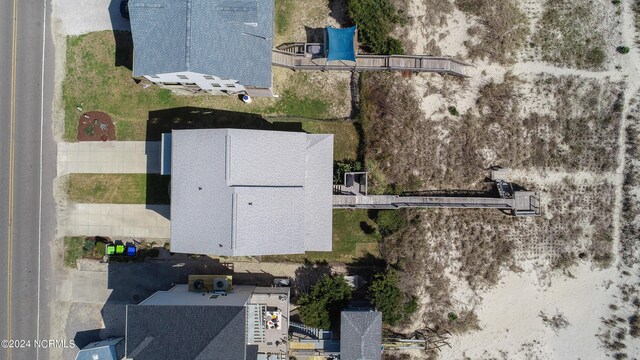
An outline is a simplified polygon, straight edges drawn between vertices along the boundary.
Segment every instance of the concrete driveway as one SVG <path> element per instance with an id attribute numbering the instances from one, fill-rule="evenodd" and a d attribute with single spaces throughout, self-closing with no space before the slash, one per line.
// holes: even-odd
<path id="1" fill-rule="evenodd" d="M 111 142 L 78 142 L 74 143 L 58 142 L 57 168 L 59 177 L 71 173 L 160 173 L 160 142 L 128 141 L 115 141 Z"/>
<path id="2" fill-rule="evenodd" d="M 57 31 L 65 35 L 78 35 L 96 31 L 111 30 L 130 30 L 129 20 L 123 18 L 120 14 L 119 8 L 121 0 L 53 0 L 53 19 Z"/>
<path id="3" fill-rule="evenodd" d="M 170 235 L 169 206 L 165 205 L 110 204 L 69 204 L 65 210 L 59 213 L 58 236 L 79 236 L 88 235 L 93 236 L 97 235 L 115 238 L 122 237 L 128 237 L 162 239 L 168 239 Z"/>

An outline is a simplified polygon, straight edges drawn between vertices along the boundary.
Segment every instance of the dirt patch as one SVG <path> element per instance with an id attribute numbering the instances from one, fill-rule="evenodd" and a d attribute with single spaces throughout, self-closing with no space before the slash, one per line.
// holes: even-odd
<path id="1" fill-rule="evenodd" d="M 82 114 L 79 118 L 78 122 L 77 141 L 116 141 L 116 131 L 115 126 L 110 116 L 103 112 L 95 111 L 91 111 Z"/>

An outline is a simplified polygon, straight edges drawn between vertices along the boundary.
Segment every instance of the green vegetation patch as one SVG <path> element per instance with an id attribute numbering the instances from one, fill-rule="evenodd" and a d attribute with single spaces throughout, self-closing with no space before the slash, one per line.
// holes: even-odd
<path id="1" fill-rule="evenodd" d="M 292 0 L 275 0 L 275 30 L 277 35 L 282 35 L 288 31 L 290 27 L 290 21 L 294 13 L 294 8 L 295 2 Z"/>
<path id="2" fill-rule="evenodd" d="M 347 4 L 349 16 L 358 27 L 359 39 L 372 53 L 379 54 L 404 54 L 404 48 L 401 41 L 389 35 L 397 25 L 403 25 L 406 21 L 398 12 L 393 4 L 390 0 L 348 0 Z"/>
<path id="3" fill-rule="evenodd" d="M 306 132 L 320 134 L 334 134 L 334 159 L 357 159 L 359 142 L 359 135 L 355 125 L 349 121 L 328 121 L 302 120 L 302 129 Z"/>
<path id="4" fill-rule="evenodd" d="M 539 46 L 543 60 L 559 65 L 594 70 L 601 69 L 607 57 L 605 51 L 606 45 L 599 21 L 596 16 L 599 6 L 595 1 L 576 2 L 564 0 L 546 2 L 543 15 L 539 23 L 539 29 L 533 38 L 532 45 Z"/>
<path id="5" fill-rule="evenodd" d="M 262 260 L 279 262 L 283 261 L 296 262 L 312 261 L 343 262 L 347 263 L 361 256 L 366 252 L 377 255 L 380 238 L 376 223 L 369 216 L 367 210 L 361 209 L 356 210 L 346 209 L 337 209 L 333 211 L 333 240 L 331 252 L 306 252 L 305 254 L 295 255 L 262 256 Z"/>
<path id="6" fill-rule="evenodd" d="M 64 237 L 64 266 L 70 268 L 76 268 L 76 261 L 82 257 L 84 252 L 83 248 L 84 244 L 84 237 Z"/>
<path id="7" fill-rule="evenodd" d="M 321 329 L 331 329 L 332 324 L 337 325 L 341 310 L 347 305 L 352 296 L 352 289 L 343 276 L 324 275 L 316 284 L 312 286 L 310 292 L 301 296 L 298 302 L 301 319 L 305 325 Z"/>
<path id="8" fill-rule="evenodd" d="M 102 31 L 79 36 L 67 36 L 66 63 L 66 74 L 63 84 L 63 96 L 65 115 L 65 128 L 64 141 L 76 141 L 78 119 L 84 111 L 103 111 L 110 115 L 116 127 L 116 136 L 120 141 L 135 140 L 147 140 L 147 127 L 151 112 L 159 110 L 187 107 L 224 110 L 236 112 L 238 117 L 245 113 L 259 114 L 263 116 L 289 116 L 314 119 L 329 119 L 341 117 L 350 102 L 348 81 L 323 81 L 322 75 L 316 76 L 273 67 L 274 89 L 281 96 L 277 98 L 255 98 L 251 104 L 245 104 L 233 96 L 177 96 L 167 89 L 163 89 L 156 85 L 145 88 L 132 79 L 131 63 L 132 45 L 130 33 L 122 31 Z M 116 47 L 116 36 L 120 45 Z"/>
<path id="9" fill-rule="evenodd" d="M 469 28 L 468 32 L 475 40 L 465 42 L 471 59 L 481 59 L 486 58 L 492 61 L 504 64 L 513 63 L 518 52 L 524 45 L 529 33 L 528 21 L 525 15 L 513 0 L 456 0 L 457 7 L 462 11 L 470 15 L 478 17 L 478 24 Z"/>
<path id="10" fill-rule="evenodd" d="M 68 184 L 68 199 L 73 202 L 80 203 L 102 203 L 125 204 L 169 204 L 169 187 L 170 177 L 156 174 L 70 174 Z"/>
<path id="11" fill-rule="evenodd" d="M 392 325 L 408 321 L 411 315 L 415 313 L 418 307 L 416 299 L 408 295 L 400 289 L 399 285 L 400 275 L 394 270 L 390 269 L 383 273 L 376 274 L 369 287 L 368 293 L 371 302 L 383 315 L 383 322 Z"/>

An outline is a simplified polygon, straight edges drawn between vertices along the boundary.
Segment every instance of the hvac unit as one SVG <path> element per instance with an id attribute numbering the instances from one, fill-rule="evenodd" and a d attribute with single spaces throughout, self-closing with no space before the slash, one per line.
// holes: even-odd
<path id="1" fill-rule="evenodd" d="M 226 292 L 228 287 L 228 282 L 226 278 L 215 278 L 213 281 L 213 290 L 216 292 Z"/>
<path id="2" fill-rule="evenodd" d="M 201 291 L 205 289 L 205 283 L 203 279 L 195 279 L 193 283 L 193 289 L 196 291 Z"/>

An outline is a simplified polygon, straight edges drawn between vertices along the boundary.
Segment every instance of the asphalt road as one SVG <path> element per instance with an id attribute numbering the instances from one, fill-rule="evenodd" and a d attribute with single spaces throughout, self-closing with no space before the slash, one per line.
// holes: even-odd
<path id="1" fill-rule="evenodd" d="M 53 239 L 55 226 L 55 210 L 52 192 L 55 169 L 55 146 L 53 141 L 51 107 L 52 102 L 54 58 L 49 20 L 51 6 L 43 0 L 0 0 L 0 129 L 0 279 L 0 339 L 24 340 L 24 348 L 0 349 L 0 359 L 47 359 L 48 350 L 36 348 L 34 340 L 49 340 L 49 293 L 48 284 L 51 278 L 50 243 Z"/>

